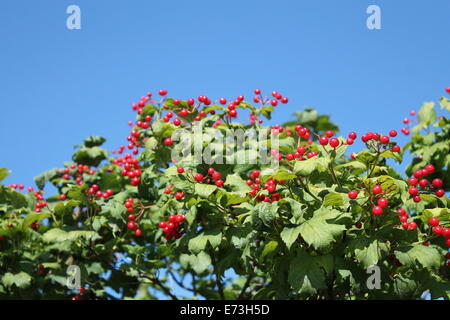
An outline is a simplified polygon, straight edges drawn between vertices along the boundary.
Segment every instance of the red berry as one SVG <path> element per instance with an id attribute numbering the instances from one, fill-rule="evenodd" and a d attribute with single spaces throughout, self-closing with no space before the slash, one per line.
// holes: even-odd
<path id="1" fill-rule="evenodd" d="M 380 185 L 376 185 L 372 188 L 372 192 L 376 195 L 381 193 L 382 191 L 382 187 Z"/>
<path id="2" fill-rule="evenodd" d="M 432 185 L 434 188 L 438 188 L 442 186 L 443 183 L 441 179 L 437 178 L 432 181 Z"/>
<path id="3" fill-rule="evenodd" d="M 409 223 L 408 228 L 409 230 L 413 230 L 413 229 L 417 228 L 417 224 L 413 221 Z"/>
<path id="4" fill-rule="evenodd" d="M 217 180 L 221 178 L 221 174 L 219 172 L 215 171 L 212 175 L 212 178 L 215 180 Z"/>
<path id="5" fill-rule="evenodd" d="M 177 167 L 177 172 L 181 174 L 182 173 L 184 173 L 184 168 L 182 167 Z"/>
<path id="6" fill-rule="evenodd" d="M 164 144 L 167 146 L 172 146 L 173 144 L 173 142 L 171 138 L 167 138 L 164 140 Z"/>
<path id="7" fill-rule="evenodd" d="M 179 126 L 181 124 L 181 120 L 179 118 L 175 118 L 173 121 L 173 123 L 175 126 Z"/>
<path id="8" fill-rule="evenodd" d="M 319 143 L 323 146 L 327 145 L 328 143 L 328 138 L 324 136 L 319 138 Z"/>
<path id="9" fill-rule="evenodd" d="M 358 195 L 358 192 L 353 190 L 354 191 L 349 191 L 348 193 L 348 197 L 351 199 L 356 199 Z"/>
<path id="10" fill-rule="evenodd" d="M 379 216 L 382 215 L 383 211 L 382 207 L 380 206 L 375 206 L 372 208 L 372 212 L 375 216 Z"/>
<path id="11" fill-rule="evenodd" d="M 411 196 L 415 196 L 418 195 L 419 191 L 416 187 L 410 187 L 408 191 Z"/>
<path id="12" fill-rule="evenodd" d="M 336 148 L 338 147 L 340 143 L 338 139 L 337 138 L 333 138 L 329 140 L 331 141 L 329 142 L 331 147 Z"/>
<path id="13" fill-rule="evenodd" d="M 437 226 L 433 228 L 433 233 L 437 235 L 441 235 L 443 230 L 443 228 L 439 226 Z"/>
<path id="14" fill-rule="evenodd" d="M 390 136 L 392 137 L 396 137 L 397 135 L 397 131 L 395 130 L 391 130 L 389 133 Z"/>
<path id="15" fill-rule="evenodd" d="M 444 189 L 437 189 L 435 193 L 437 197 L 442 197 L 445 193 Z"/>
<path id="16" fill-rule="evenodd" d="M 386 208 L 388 205 L 388 200 L 385 198 L 380 198 L 379 200 L 378 198 L 377 204 L 378 202 L 378 206 L 380 206 L 382 208 Z"/>
<path id="17" fill-rule="evenodd" d="M 220 180 L 218 180 L 215 182 L 216 186 L 221 187 L 223 186 L 224 182 L 225 181 L 218 179 Z"/>
<path id="18" fill-rule="evenodd" d="M 133 230 L 135 230 L 137 226 L 136 225 L 134 221 L 129 221 L 127 224 L 128 229 Z"/>
<path id="19" fill-rule="evenodd" d="M 413 177 L 412 177 L 408 179 L 408 184 L 411 186 L 417 186 L 418 182 L 418 179 L 417 179 Z"/>
<path id="20" fill-rule="evenodd" d="M 442 231 L 442 235 L 446 238 L 450 238 L 450 228 L 444 228 Z"/>
<path id="21" fill-rule="evenodd" d="M 60 196 L 60 200 L 64 201 L 65 199 L 66 201 L 67 196 L 65 194 L 61 194 Z"/>
<path id="22" fill-rule="evenodd" d="M 349 138 L 355 140 L 357 138 L 357 134 L 354 132 L 350 132 L 348 136 Z"/>
<path id="23" fill-rule="evenodd" d="M 325 133 L 328 138 L 330 138 L 334 136 L 334 132 L 330 130 L 327 130 L 329 131 L 325 131 L 327 132 Z"/>
<path id="24" fill-rule="evenodd" d="M 383 144 L 387 144 L 391 141 L 390 140 L 388 136 L 383 136 L 380 138 L 380 142 Z"/>
<path id="25" fill-rule="evenodd" d="M 168 93 L 168 91 L 164 89 L 162 89 L 158 91 L 159 95 L 164 96 Z"/>
<path id="26" fill-rule="evenodd" d="M 422 188 L 425 188 L 428 184 L 428 180 L 426 179 L 421 179 L 419 182 L 419 183 Z"/>
<path id="27" fill-rule="evenodd" d="M 440 222 L 438 218 L 434 217 L 431 217 L 428 222 L 428 223 L 431 227 L 435 227 L 439 225 L 439 221 Z"/>
<path id="28" fill-rule="evenodd" d="M 138 237 L 140 237 L 142 235 L 142 231 L 140 229 L 136 229 L 135 231 L 135 235 Z"/>
<path id="29" fill-rule="evenodd" d="M 200 182 L 202 181 L 204 177 L 201 173 L 197 173 L 194 178 L 199 182 Z"/>
<path id="30" fill-rule="evenodd" d="M 421 201 L 421 197 L 418 195 L 417 195 L 413 197 L 413 201 L 417 203 Z"/>

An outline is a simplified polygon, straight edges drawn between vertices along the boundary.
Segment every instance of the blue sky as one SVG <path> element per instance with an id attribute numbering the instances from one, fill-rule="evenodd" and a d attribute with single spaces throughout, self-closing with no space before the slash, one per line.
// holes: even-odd
<path id="1" fill-rule="evenodd" d="M 131 103 L 147 92 L 167 88 L 170 96 L 186 99 L 203 93 L 212 98 L 234 97 L 241 93 L 249 97 L 256 86 L 267 92 L 277 90 L 290 98 L 290 103 L 279 107 L 270 124 L 276 124 L 289 120 L 292 113 L 308 105 L 328 114 L 341 126 L 341 133 L 375 131 L 387 133 L 391 129 L 400 129 L 402 118 L 426 101 L 437 100 L 450 84 L 449 42 L 450 24 L 450 4 L 449 0 L 413 1 L 316 0 L 312 1 L 287 0 L 170 1 L 42 0 L 38 1 L 6 0 L 0 4 L 0 146 L 1 150 L 0 167 L 6 167 L 14 171 L 5 183 L 22 183 L 30 185 L 34 176 L 45 170 L 60 166 L 72 156 L 72 147 L 90 135 L 106 136 L 109 150 L 125 143 L 129 130 L 126 122 L 132 119 Z M 81 30 L 67 30 L 66 25 L 66 8 L 73 3 L 81 8 Z M 368 5 L 378 5 L 381 9 L 382 30 L 369 30 L 366 26 Z"/>
<path id="2" fill-rule="evenodd" d="M 99 0 L 37 1 L 2 1 L 0 13 L 0 145 L 2 154 L 0 165 L 14 171 L 5 182 L 30 184 L 35 175 L 47 169 L 61 166 L 72 154 L 72 147 L 90 135 L 101 135 L 107 137 L 109 149 L 123 144 L 128 133 L 127 121 L 131 119 L 130 104 L 147 92 L 166 87 L 171 96 L 183 98 L 205 94 L 213 98 L 251 95 L 253 89 L 258 87 L 268 92 L 274 89 L 289 97 L 290 103 L 279 108 L 271 123 L 276 124 L 288 120 L 291 113 L 308 105 L 332 115 L 332 119 L 340 124 L 342 132 L 376 130 L 384 132 L 392 128 L 401 129 L 401 119 L 412 109 L 441 96 L 450 84 L 449 42 L 450 24 L 450 2 L 446 0 L 422 1 L 365 1 L 361 0 L 271 1 L 137 1 L 115 2 Z M 66 25 L 66 7 L 76 3 L 81 9 L 81 30 L 67 30 Z M 372 4 L 380 5 L 382 30 L 370 30 L 366 27 L 367 7 Z"/>

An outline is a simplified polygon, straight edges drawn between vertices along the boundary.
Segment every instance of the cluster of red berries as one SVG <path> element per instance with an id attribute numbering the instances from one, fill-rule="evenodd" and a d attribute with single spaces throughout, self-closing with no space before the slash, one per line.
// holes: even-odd
<path id="1" fill-rule="evenodd" d="M 179 192 L 181 191 L 177 192 L 176 191 L 175 196 L 176 200 L 180 200 L 179 201 L 183 199 L 184 197 L 184 192 Z M 172 189 L 170 189 L 174 186 L 172 184 L 168 184 L 170 185 L 167 185 L 164 191 L 165 194 L 170 194 L 172 193 Z"/>
<path id="2" fill-rule="evenodd" d="M 39 228 L 40 224 L 38 222 L 34 221 L 30 226 L 31 229 L 35 231 L 37 231 Z"/>
<path id="3" fill-rule="evenodd" d="M 275 179 L 270 179 L 265 183 L 261 187 L 260 171 L 254 169 L 250 174 L 250 178 L 245 183 L 253 189 L 248 192 L 253 197 L 257 196 L 256 201 L 263 202 L 267 202 L 271 203 L 275 201 L 278 201 L 282 199 L 280 193 L 276 192 L 277 184 L 281 184 L 285 181 L 278 181 Z M 269 195 L 262 195 L 256 196 L 261 189 L 268 190 Z"/>
<path id="4" fill-rule="evenodd" d="M 17 191 L 17 189 L 22 190 L 24 189 L 24 185 L 22 184 L 9 184 L 8 187 L 12 189 L 16 189 Z"/>
<path id="5" fill-rule="evenodd" d="M 285 157 L 288 161 L 291 161 L 296 160 L 301 161 L 305 160 L 305 152 L 306 154 L 306 158 L 310 159 L 311 158 L 315 156 L 319 156 L 317 152 L 313 151 L 306 153 L 307 149 L 303 146 L 299 146 L 298 148 L 297 146 L 297 151 L 293 153 L 287 153 Z M 272 151 L 271 149 L 271 154 L 275 159 L 279 160 L 283 159 L 283 155 L 277 150 L 273 149 Z"/>
<path id="6" fill-rule="evenodd" d="M 140 179 L 141 173 L 139 161 L 130 154 L 126 154 L 123 158 L 118 158 L 113 161 L 113 163 L 118 165 L 123 168 L 122 173 L 121 171 L 122 176 L 130 178 L 131 180 L 130 182 L 132 186 L 136 186 L 140 183 Z"/>
<path id="7" fill-rule="evenodd" d="M 141 134 L 140 132 L 136 130 L 132 130 L 130 134 L 131 135 L 127 137 L 128 142 L 129 140 L 128 149 L 136 156 L 139 152 Z M 142 127 L 143 128 L 144 128 L 141 121 L 137 121 L 137 125 Z M 148 122 L 142 122 L 144 123 L 146 124 L 145 128 L 148 128 Z M 151 121 L 151 116 L 146 116 L 146 119 L 150 119 Z M 119 151 L 121 150 L 120 148 Z"/>
<path id="8" fill-rule="evenodd" d="M 409 128 L 403 127 L 402 126 L 401 132 L 405 135 L 409 135 L 410 133 L 410 132 Z M 410 119 L 406 117 L 403 120 L 403 124 L 408 125 L 408 127 L 410 123 Z M 409 112 L 410 116 L 414 116 L 416 115 L 416 111 L 413 110 Z"/>
<path id="9" fill-rule="evenodd" d="M 266 97 L 264 98 L 261 93 L 261 89 L 255 89 L 254 91 L 255 95 L 253 99 L 254 103 L 261 103 L 264 105 L 270 102 L 270 104 L 275 108 L 278 104 L 280 102 L 284 104 L 288 103 L 288 101 L 289 101 L 287 97 L 283 97 L 280 93 L 276 91 L 272 91 L 271 95 L 273 96 L 270 98 Z"/>
<path id="10" fill-rule="evenodd" d="M 438 189 L 435 192 L 435 196 L 442 197 L 445 193 L 444 189 L 440 188 L 443 184 L 442 180 L 438 178 L 434 179 L 430 184 L 429 180 L 425 179 L 426 176 L 435 172 L 435 167 L 431 164 L 427 164 L 424 168 L 417 170 L 413 173 L 413 177 L 408 178 L 408 183 L 410 187 L 408 191 L 413 198 L 414 202 L 420 202 L 421 200 L 418 187 L 419 186 L 424 190 L 432 188 Z"/>
<path id="11" fill-rule="evenodd" d="M 142 232 L 139 228 L 138 223 L 138 217 L 135 216 L 137 215 L 131 214 L 135 211 L 134 205 L 135 199 L 133 198 L 128 198 L 124 204 L 127 210 L 128 214 L 127 219 L 128 219 L 127 228 L 133 231 L 136 236 L 138 236 L 138 237 L 142 235 Z"/>
<path id="12" fill-rule="evenodd" d="M 319 143 L 323 146 L 325 146 L 329 144 L 331 147 L 335 148 L 339 147 L 340 143 L 339 139 L 335 138 L 331 138 L 334 136 L 334 132 L 330 130 L 328 130 L 327 132 L 326 130 L 326 135 L 319 138 Z M 353 142 L 354 141 L 350 142 L 353 143 Z"/>
<path id="13" fill-rule="evenodd" d="M 41 212 L 41 208 L 43 208 L 47 206 L 47 203 L 42 195 L 42 191 L 40 190 L 37 191 L 33 193 L 35 194 L 33 194 L 37 202 L 36 202 L 34 211 L 38 213 Z"/>
<path id="14" fill-rule="evenodd" d="M 210 167 L 207 172 L 209 173 L 205 176 L 201 173 L 197 173 L 194 177 L 195 180 L 200 183 L 210 184 L 210 183 L 214 182 L 217 187 L 222 187 L 224 183 L 225 182 L 221 179 L 221 175 L 220 172 L 216 171 L 214 168 Z M 184 172 L 184 168 L 182 167 L 178 167 L 177 170 L 178 173 L 182 173 Z"/>
<path id="15" fill-rule="evenodd" d="M 184 215 L 176 214 L 177 215 L 173 215 L 169 216 L 168 221 L 161 221 L 158 225 L 163 231 L 165 233 L 165 237 L 167 241 L 169 241 L 175 238 L 176 239 L 180 238 L 182 234 L 179 231 L 182 222 L 186 220 Z"/>
<path id="16" fill-rule="evenodd" d="M 65 168 L 63 169 L 63 173 L 62 175 L 63 179 L 68 180 L 72 177 L 74 178 L 78 185 L 82 185 L 83 183 L 83 174 L 93 175 L 96 171 L 88 166 L 87 165 L 79 164 L 78 165 L 72 164 L 69 168 Z"/>
<path id="17" fill-rule="evenodd" d="M 93 195 L 98 198 L 102 198 L 106 199 L 112 196 L 113 195 L 113 191 L 110 189 L 109 189 L 104 192 L 103 193 L 100 189 L 99 191 L 99 187 L 97 184 L 93 184 L 88 190 L 88 194 Z M 64 200 L 66 199 L 62 199 L 60 200 Z M 62 194 L 61 196 L 63 196 Z"/>
<path id="18" fill-rule="evenodd" d="M 244 96 L 240 95 L 234 100 L 229 102 L 227 106 L 228 111 L 229 110 L 226 115 L 229 118 L 236 118 L 238 114 L 236 108 L 238 106 L 244 101 Z M 219 101 L 219 103 L 223 105 L 227 104 L 227 100 L 224 98 L 220 98 Z"/>
<path id="19" fill-rule="evenodd" d="M 410 217 L 406 210 L 402 208 L 400 208 L 396 211 L 399 215 L 399 219 L 402 224 L 402 228 L 406 230 L 413 230 L 417 228 L 417 226 L 416 222 L 412 221 L 408 222 L 409 217 Z"/>
<path id="20" fill-rule="evenodd" d="M 384 197 L 381 196 L 383 191 L 382 187 L 380 185 L 376 185 L 372 187 L 372 194 L 375 196 L 373 200 L 376 201 L 376 205 L 373 206 L 371 210 L 373 215 L 377 216 L 381 216 L 383 214 L 383 210 L 388 207 L 389 203 L 388 199 Z M 348 192 L 348 198 L 352 200 L 356 199 L 358 196 L 358 191 L 354 190 L 352 190 Z"/>
<path id="21" fill-rule="evenodd" d="M 361 140 L 365 143 L 370 147 L 373 147 L 367 143 L 369 143 L 369 141 L 373 141 L 377 142 L 382 146 L 386 148 L 391 143 L 390 138 L 391 137 L 396 137 L 397 135 L 397 131 L 392 129 L 389 133 L 389 137 L 388 135 L 381 135 L 378 133 L 368 132 L 361 137 Z M 396 145 L 393 145 L 391 150 L 394 152 L 400 152 L 401 150 L 400 146 Z"/>
<path id="22" fill-rule="evenodd" d="M 444 237 L 446 246 L 450 248 L 450 228 L 440 226 L 440 221 L 439 219 L 435 217 L 431 217 L 428 222 L 429 226 L 433 228 L 432 230 L 435 235 L 439 235 Z"/>

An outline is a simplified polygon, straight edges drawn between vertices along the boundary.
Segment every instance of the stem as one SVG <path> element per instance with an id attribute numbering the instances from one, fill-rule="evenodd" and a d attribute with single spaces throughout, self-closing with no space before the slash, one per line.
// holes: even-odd
<path id="1" fill-rule="evenodd" d="M 220 279 L 220 275 L 217 268 L 216 258 L 214 252 L 212 252 L 211 256 L 215 274 L 216 284 L 219 290 L 220 299 L 225 300 L 224 290 L 223 285 Z"/>

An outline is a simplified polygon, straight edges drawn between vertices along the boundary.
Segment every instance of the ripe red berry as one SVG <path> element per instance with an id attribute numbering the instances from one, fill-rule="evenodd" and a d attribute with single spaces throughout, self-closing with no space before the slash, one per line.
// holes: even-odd
<path id="1" fill-rule="evenodd" d="M 419 191 L 416 187 L 410 187 L 408 191 L 411 196 L 415 196 L 418 195 Z"/>
<path id="2" fill-rule="evenodd" d="M 383 198 L 378 199 L 377 204 L 378 202 L 378 206 L 380 206 L 382 208 L 386 208 L 388 205 L 388 201 L 387 199 L 383 197 Z"/>
<path id="3" fill-rule="evenodd" d="M 330 138 L 334 136 L 334 132 L 330 130 L 327 130 L 329 131 L 325 131 L 327 132 L 325 133 L 328 138 Z"/>
<path id="4" fill-rule="evenodd" d="M 169 92 L 165 89 L 162 89 L 158 91 L 159 95 L 164 96 Z"/>
<path id="5" fill-rule="evenodd" d="M 199 182 L 200 182 L 202 181 L 204 177 L 201 173 L 197 173 L 194 178 Z"/>
<path id="6" fill-rule="evenodd" d="M 382 215 L 383 211 L 382 207 L 380 206 L 375 206 L 372 208 L 372 212 L 375 216 L 379 216 Z"/>
<path id="7" fill-rule="evenodd" d="M 333 138 L 329 140 L 331 141 L 329 142 L 331 147 L 336 148 L 338 147 L 340 143 L 338 139 L 337 138 Z"/>
<path id="8" fill-rule="evenodd" d="M 409 223 L 408 228 L 409 230 L 413 230 L 413 229 L 417 228 L 417 224 L 413 221 Z"/>
<path id="9" fill-rule="evenodd" d="M 411 186 L 417 186 L 418 182 L 418 179 L 414 178 L 416 177 L 412 177 L 408 179 L 408 184 Z"/>
<path id="10" fill-rule="evenodd" d="M 435 193 L 437 197 L 442 197 L 445 193 L 444 189 L 437 189 Z"/>
<path id="11" fill-rule="evenodd" d="M 444 229 L 440 226 L 437 226 L 433 228 L 433 233 L 437 235 L 441 235 L 443 230 Z"/>
<path id="12" fill-rule="evenodd" d="M 428 180 L 426 179 L 422 179 L 419 181 L 419 185 L 423 188 L 425 188 L 428 184 Z"/>
<path id="13" fill-rule="evenodd" d="M 274 99 L 271 100 L 271 105 L 275 107 L 276 106 L 278 105 L 278 101 Z"/>
<path id="14" fill-rule="evenodd" d="M 446 90 L 446 92 L 450 94 L 450 87 L 447 87 Z"/>
<path id="15" fill-rule="evenodd" d="M 432 185 L 434 188 L 438 188 L 442 186 L 443 183 L 441 179 L 437 178 L 432 181 Z"/>
<path id="16" fill-rule="evenodd" d="M 173 123 L 175 126 L 179 126 L 181 124 L 181 120 L 179 118 L 175 118 L 173 121 Z"/>
<path id="17" fill-rule="evenodd" d="M 372 188 L 372 192 L 376 195 L 381 193 L 382 191 L 382 187 L 380 185 L 376 185 Z"/>
<path id="18" fill-rule="evenodd" d="M 390 136 L 392 137 L 396 137 L 397 135 L 397 131 L 395 130 L 391 130 L 389 133 Z"/>
<path id="19" fill-rule="evenodd" d="M 446 238 L 450 238 L 450 228 L 444 228 L 442 231 L 442 235 Z"/>
<path id="20" fill-rule="evenodd" d="M 356 199 L 358 195 L 358 192 L 353 190 L 348 192 L 348 197 L 351 199 Z"/>
<path id="21" fill-rule="evenodd" d="M 133 230 L 135 230 L 137 226 L 136 225 L 134 221 L 129 221 L 127 224 L 128 229 Z"/>
<path id="22" fill-rule="evenodd" d="M 431 217 L 428 222 L 428 223 L 431 227 L 435 227 L 439 225 L 439 221 L 440 222 L 438 218 L 434 217 Z"/>
<path id="23" fill-rule="evenodd" d="M 282 103 L 284 104 L 288 103 L 288 98 L 286 97 L 282 97 L 281 100 Z"/>
<path id="24" fill-rule="evenodd" d="M 181 174 L 182 173 L 184 173 L 184 168 L 180 166 L 181 167 L 177 167 L 177 172 Z"/>
<path id="25" fill-rule="evenodd" d="M 216 186 L 221 187 L 223 186 L 224 182 L 225 181 L 218 179 L 220 180 L 218 180 L 215 182 Z"/>
<path id="26" fill-rule="evenodd" d="M 60 196 L 60 200 L 64 201 L 65 199 L 66 201 L 67 196 L 65 194 L 61 194 Z"/>
<path id="27" fill-rule="evenodd" d="M 184 193 L 182 192 L 177 192 L 175 196 L 177 200 L 182 200 L 184 196 Z"/>
<path id="28" fill-rule="evenodd" d="M 354 132 L 350 132 L 348 136 L 348 138 L 355 140 L 357 138 L 357 134 Z"/>
<path id="29" fill-rule="evenodd" d="M 346 144 L 349 145 L 353 145 L 354 141 L 353 139 L 349 138 L 347 139 L 346 140 Z"/>
<path id="30" fill-rule="evenodd" d="M 323 146 L 327 145 L 328 143 L 328 138 L 324 136 L 319 138 L 319 143 Z"/>
<path id="31" fill-rule="evenodd" d="M 167 146 L 172 146 L 173 144 L 173 142 L 171 138 L 167 138 L 164 140 L 164 144 Z"/>
<path id="32" fill-rule="evenodd" d="M 383 136 L 380 138 L 380 142 L 383 144 L 387 144 L 391 141 L 390 140 L 388 136 Z"/>
<path id="33" fill-rule="evenodd" d="M 140 229 L 136 229 L 135 231 L 135 235 L 138 237 L 140 237 L 142 235 L 142 231 Z"/>

